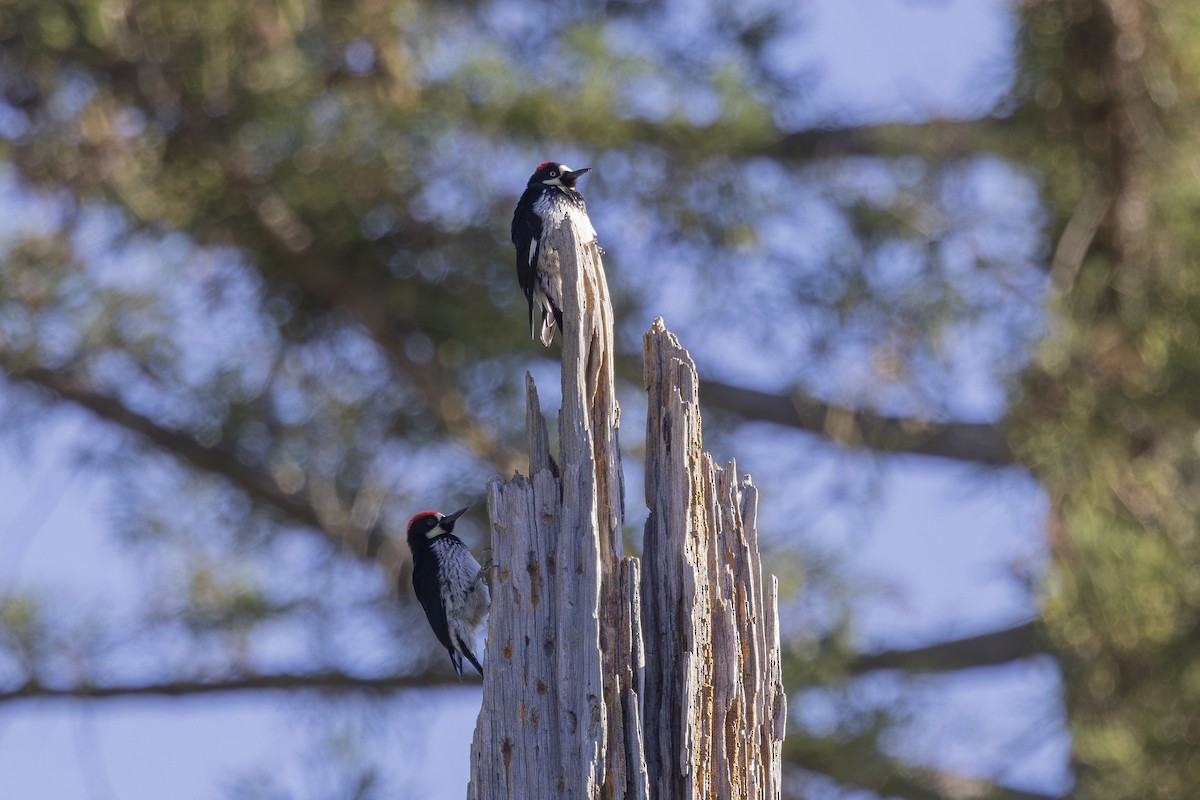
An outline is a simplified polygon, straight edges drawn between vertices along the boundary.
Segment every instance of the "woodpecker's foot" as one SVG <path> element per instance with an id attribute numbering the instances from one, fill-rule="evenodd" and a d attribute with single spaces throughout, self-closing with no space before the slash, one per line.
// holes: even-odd
<path id="1" fill-rule="evenodd" d="M 477 582 L 484 580 L 485 576 L 490 571 L 499 567 L 494 564 L 493 560 L 489 558 L 485 564 L 480 568 L 474 580 Z"/>

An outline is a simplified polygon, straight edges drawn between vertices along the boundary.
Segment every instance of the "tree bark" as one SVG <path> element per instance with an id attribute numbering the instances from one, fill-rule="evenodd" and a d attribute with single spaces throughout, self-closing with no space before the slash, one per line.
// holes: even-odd
<path id="1" fill-rule="evenodd" d="M 639 731 L 632 667 L 641 649 L 636 622 L 636 566 L 620 562 L 623 495 L 618 439 L 619 410 L 615 398 L 612 362 L 612 311 L 597 243 L 580 241 L 570 225 L 552 231 L 547 246 L 559 259 L 563 276 L 562 403 L 559 421 L 560 469 L 550 457 L 545 423 L 532 379 L 527 376 L 527 430 L 531 477 L 490 481 L 488 497 L 496 569 L 486 660 L 483 702 L 472 748 L 471 798 L 608 798 L 644 796 L 644 768 L 636 746 L 627 746 L 626 737 Z"/>
<path id="2" fill-rule="evenodd" d="M 719 468 L 703 450 L 695 364 L 659 318 L 644 338 L 645 382 L 648 391 L 646 493 L 649 510 L 644 543 L 644 626 L 647 642 L 645 690 L 647 761 L 654 798 L 779 798 L 781 791 L 781 749 L 786 721 L 786 701 L 781 679 L 776 580 L 772 576 L 764 596 L 756 532 L 757 491 L 747 474 L 739 483 L 734 462 Z"/>
<path id="3" fill-rule="evenodd" d="M 613 379 L 613 317 L 598 247 L 568 226 L 552 232 L 548 247 L 560 259 L 564 285 L 563 361 L 558 463 L 550 455 L 547 428 L 533 379 L 526 375 L 529 476 L 489 482 L 488 501 L 495 569 L 482 703 L 471 751 L 470 800 L 509 798 L 668 799 L 679 797 L 778 798 L 785 703 L 780 678 L 774 581 L 764 599 L 754 523 L 757 494 L 748 481 L 738 487 L 733 466 L 718 470 L 700 449 L 695 369 L 659 319 L 649 337 L 672 344 L 657 357 L 673 365 L 652 375 L 664 384 L 652 386 L 647 481 L 652 523 L 647 529 L 645 576 L 638 559 L 622 556 L 623 485 L 618 442 L 619 413 Z M 661 440 L 664 417 L 687 426 L 689 447 L 673 452 Z M 655 664 L 652 687 L 646 662 Z"/>

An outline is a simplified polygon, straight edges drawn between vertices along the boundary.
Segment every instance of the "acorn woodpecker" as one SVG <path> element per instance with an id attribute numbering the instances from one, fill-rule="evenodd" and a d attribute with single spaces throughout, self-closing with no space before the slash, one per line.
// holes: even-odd
<path id="1" fill-rule="evenodd" d="M 511 227 L 511 237 L 515 248 L 518 279 L 528 301 L 531 338 L 538 335 L 536 321 L 540 314 L 540 340 L 548 348 L 553 340 L 555 327 L 562 328 L 562 278 L 558 259 L 544 246 L 544 237 L 568 219 L 573 223 L 580 244 L 595 241 L 596 235 L 588 217 L 584 198 L 575 188 L 576 180 L 591 168 L 573 170 L 560 163 L 548 161 L 538 166 L 516 206 Z"/>
<path id="2" fill-rule="evenodd" d="M 413 558 L 413 584 L 417 597 L 438 640 L 447 650 L 460 682 L 462 678 L 462 661 L 464 657 L 483 675 L 483 668 L 472 651 L 477 633 L 484 624 L 490 605 L 490 595 L 479 564 L 462 541 L 452 533 L 456 521 L 468 508 L 464 508 L 449 515 L 426 510 L 412 517 L 408 524 L 407 539 Z"/>

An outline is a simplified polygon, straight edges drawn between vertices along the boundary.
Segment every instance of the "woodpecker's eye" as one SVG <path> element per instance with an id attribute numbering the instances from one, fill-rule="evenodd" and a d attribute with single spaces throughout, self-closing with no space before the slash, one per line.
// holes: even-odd
<path id="1" fill-rule="evenodd" d="M 551 178 L 557 177 L 559 173 L 555 170 L 551 170 L 549 174 Z"/>

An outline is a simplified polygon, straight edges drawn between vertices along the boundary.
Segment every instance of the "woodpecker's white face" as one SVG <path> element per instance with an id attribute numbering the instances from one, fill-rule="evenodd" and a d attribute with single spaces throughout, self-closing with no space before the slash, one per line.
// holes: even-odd
<path id="1" fill-rule="evenodd" d="M 461 515 L 469 509 L 464 508 L 449 515 L 434 511 L 425 511 L 414 516 L 409 522 L 407 533 L 407 538 L 410 548 L 415 552 L 428 546 L 428 543 L 446 534 L 452 533 L 456 522 Z"/>
<path id="2" fill-rule="evenodd" d="M 590 167 L 577 170 L 573 170 L 566 165 L 558 162 L 547 161 L 539 165 L 529 182 L 529 186 L 543 186 L 549 189 L 558 189 L 569 193 L 576 191 L 575 183 L 581 176 L 590 171 Z"/>
<path id="3" fill-rule="evenodd" d="M 427 539 L 433 539 L 446 533 L 447 532 L 440 527 L 441 522 L 445 517 L 445 515 L 441 513 L 437 513 L 435 516 L 437 523 L 430 528 L 425 534 Z"/>
<path id="4" fill-rule="evenodd" d="M 562 183 L 561 176 L 565 173 L 569 174 L 573 171 L 567 166 L 563 164 L 552 165 L 547 178 L 542 181 L 544 185 L 561 187 L 573 190 L 575 187 L 567 187 Z"/>

